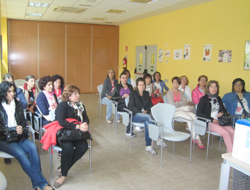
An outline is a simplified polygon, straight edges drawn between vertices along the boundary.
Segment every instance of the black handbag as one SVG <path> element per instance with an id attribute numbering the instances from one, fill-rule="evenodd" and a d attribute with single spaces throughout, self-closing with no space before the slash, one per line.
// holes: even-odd
<path id="1" fill-rule="evenodd" d="M 232 125 L 231 124 L 231 115 L 229 113 L 225 113 L 220 117 L 218 118 L 219 124 L 219 125 L 224 126 Z"/>
<path id="2" fill-rule="evenodd" d="M 5 132 L 6 134 L 6 142 L 8 143 L 17 142 L 24 138 L 28 138 L 29 136 L 29 132 L 27 128 L 25 126 L 23 129 L 23 133 L 21 134 L 17 134 L 16 129 L 16 127 L 8 127 Z"/>
<path id="3" fill-rule="evenodd" d="M 78 129 L 72 129 L 72 130 L 64 128 L 60 128 L 56 134 L 57 138 L 57 144 L 60 146 L 62 146 L 62 142 L 73 141 L 85 140 L 89 139 L 93 140 L 91 138 L 91 134 L 87 131 L 88 132 L 84 132 Z"/>

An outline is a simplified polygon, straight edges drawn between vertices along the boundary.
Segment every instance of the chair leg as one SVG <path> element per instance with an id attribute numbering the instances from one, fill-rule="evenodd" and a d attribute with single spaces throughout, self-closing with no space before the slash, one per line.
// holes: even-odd
<path id="1" fill-rule="evenodd" d="M 152 140 L 151 150 L 150 153 L 152 158 L 152 152 L 153 146 L 154 142 L 153 144 L 154 140 Z"/>
<path id="2" fill-rule="evenodd" d="M 206 158 L 207 161 L 208 157 L 209 145 L 210 141 L 209 143 L 210 139 L 210 133 L 208 133 L 207 149 Z"/>
<path id="3" fill-rule="evenodd" d="M 175 145 L 173 141 L 173 154 L 175 154 Z"/>
<path id="4" fill-rule="evenodd" d="M 124 141 L 126 141 L 126 130 L 127 126 L 125 126 L 124 137 Z"/>
<path id="5" fill-rule="evenodd" d="M 132 116 L 131 116 L 130 129 L 130 147 L 131 149 L 132 139 Z"/>
<path id="6" fill-rule="evenodd" d="M 161 167 L 162 169 L 162 164 L 163 150 L 163 138 L 161 136 Z"/>
<path id="7" fill-rule="evenodd" d="M 92 175 L 92 155 L 91 144 L 91 140 L 89 140 L 89 155 L 90 169 L 90 175 Z"/>
<path id="8" fill-rule="evenodd" d="M 211 148 L 213 148 L 213 139 L 214 135 L 212 135 L 212 144 Z"/>
<path id="9" fill-rule="evenodd" d="M 220 148 L 222 139 L 222 136 L 220 136 L 219 148 Z"/>
<path id="10" fill-rule="evenodd" d="M 50 163 L 50 180 L 52 184 L 52 174 L 53 160 L 53 156 L 51 152 L 51 145 L 49 149 Z"/>

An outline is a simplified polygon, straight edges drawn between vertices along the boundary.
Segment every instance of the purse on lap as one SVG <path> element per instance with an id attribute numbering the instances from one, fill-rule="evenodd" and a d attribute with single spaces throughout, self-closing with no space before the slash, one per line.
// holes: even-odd
<path id="1" fill-rule="evenodd" d="M 24 138 L 28 138 L 29 136 L 29 132 L 27 128 L 25 126 L 23 129 L 23 133 L 21 134 L 17 134 L 16 129 L 16 127 L 8 127 L 5 132 L 6 136 L 6 142 L 8 143 L 17 142 Z"/>
<path id="2" fill-rule="evenodd" d="M 220 117 L 218 118 L 219 124 L 219 125 L 224 126 L 232 125 L 231 124 L 231 115 L 229 113 L 225 113 Z"/>
<path id="3" fill-rule="evenodd" d="M 243 110 L 242 117 L 241 115 L 242 119 L 250 118 L 250 114 L 246 111 L 243 104 L 238 95 L 236 95 L 240 103 Z"/>

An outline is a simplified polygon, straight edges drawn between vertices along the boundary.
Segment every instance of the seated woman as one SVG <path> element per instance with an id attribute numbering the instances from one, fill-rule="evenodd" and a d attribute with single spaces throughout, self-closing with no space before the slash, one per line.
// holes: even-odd
<path id="1" fill-rule="evenodd" d="M 58 106 L 55 111 L 56 119 L 62 127 L 69 129 L 78 129 L 85 132 L 88 131 L 89 120 L 86 111 L 85 107 L 81 101 L 79 101 L 79 96 L 80 89 L 73 85 L 67 85 L 64 90 L 61 98 L 62 102 Z M 58 188 L 62 185 L 66 178 L 69 170 L 85 153 L 88 149 L 88 144 L 86 140 L 82 140 L 78 141 L 74 141 L 62 142 L 62 150 L 61 165 L 58 169 L 57 174 L 59 177 L 54 183 L 54 187 Z M 83 124 L 78 125 L 70 123 L 65 119 L 70 118 L 76 119 Z"/>
<path id="2" fill-rule="evenodd" d="M 155 104 L 162 102 L 160 103 L 164 103 L 163 99 L 162 98 L 161 96 L 160 98 L 160 94 L 157 89 L 152 82 L 152 77 L 149 73 L 145 73 L 147 74 L 144 74 L 143 78 L 145 82 L 146 86 L 145 90 L 149 92 L 149 96 L 151 97 L 151 102 L 152 100 L 153 105 L 157 105 Z"/>
<path id="3" fill-rule="evenodd" d="M 207 76 L 203 75 L 201 75 L 200 77 L 199 75 L 197 87 L 192 91 L 192 99 L 194 104 L 196 105 L 198 104 L 201 97 L 204 96 L 204 91 L 208 80 Z"/>
<path id="4" fill-rule="evenodd" d="M 225 94 L 222 100 L 225 104 L 225 106 L 229 113 L 232 115 L 242 116 L 243 112 L 243 108 L 244 106 L 245 111 L 249 113 L 250 115 L 250 93 L 245 91 L 245 82 L 244 80 L 240 78 L 237 78 L 233 81 L 232 86 L 232 92 Z M 243 104 L 243 107 L 242 106 Z"/>
<path id="5" fill-rule="evenodd" d="M 25 109 L 27 108 L 27 103 L 23 93 L 22 89 L 16 87 L 14 80 L 14 76 L 10 73 L 6 73 L 3 77 L 2 80 L 4 81 L 8 81 L 12 83 L 13 83 L 16 88 L 15 97 L 18 101 L 20 101 L 21 104 L 24 110 Z"/>
<path id="6" fill-rule="evenodd" d="M 32 75 L 28 75 L 26 78 L 26 83 L 24 84 L 23 91 L 26 101 L 28 105 L 27 110 L 31 112 L 33 115 L 36 110 L 36 100 L 39 93 L 39 92 L 35 84 L 36 78 Z"/>
<path id="7" fill-rule="evenodd" d="M 54 94 L 53 87 L 52 78 L 48 75 L 49 76 L 45 76 L 39 79 L 39 87 L 42 92 L 40 93 L 39 94 L 37 98 L 37 105 L 38 113 L 42 114 L 43 118 L 42 117 L 43 126 L 51 122 L 51 119 L 50 112 L 55 110 L 58 104 L 56 95 Z"/>
<path id="8" fill-rule="evenodd" d="M 194 113 L 193 113 L 189 110 L 189 106 L 187 106 L 187 101 L 185 96 L 183 92 L 178 90 L 179 86 L 181 83 L 181 79 L 178 77 L 173 77 L 172 80 L 173 88 L 169 91 L 167 95 L 167 99 L 168 103 L 175 106 L 176 107 L 175 116 L 174 116 L 175 118 L 179 116 L 193 121 L 196 120 L 196 117 Z M 192 130 L 193 137 L 192 135 L 193 140 L 195 139 L 196 141 L 195 142 L 201 150 L 205 148 L 199 136 L 200 135 L 196 135 L 196 139 L 195 138 L 194 128 L 191 121 L 187 121 L 187 125 L 190 131 L 191 131 L 191 127 L 193 127 L 193 132 Z"/>
<path id="9" fill-rule="evenodd" d="M 227 148 L 227 153 L 233 152 L 232 151 L 233 147 L 234 133 L 234 129 L 230 126 L 223 126 L 219 125 L 218 118 L 222 116 L 223 114 L 227 112 L 220 97 L 219 95 L 218 97 L 219 91 L 219 86 L 217 81 L 212 80 L 207 83 L 205 90 L 205 94 L 200 100 L 197 110 L 197 116 L 205 118 L 211 120 L 211 124 L 210 131 L 215 132 L 221 135 L 223 138 Z"/>
<path id="10" fill-rule="evenodd" d="M 118 108 L 117 110 L 121 112 L 124 112 L 123 108 L 127 108 L 126 102 L 125 99 L 129 97 L 131 91 L 133 91 L 133 87 L 129 84 L 127 84 L 127 74 L 124 72 L 120 74 L 120 84 L 117 84 L 114 89 L 112 96 L 106 96 L 111 100 L 119 101 L 118 102 Z"/>
<path id="11" fill-rule="evenodd" d="M 108 96 L 112 96 L 113 92 L 115 87 L 118 83 L 117 79 L 115 79 L 115 71 L 113 69 L 111 69 L 107 71 L 107 76 L 103 84 L 103 89 L 101 95 L 101 102 L 106 105 L 107 105 L 107 110 L 106 119 L 107 123 L 111 124 L 112 123 L 111 119 L 112 111 L 112 100 L 109 99 Z M 118 123 L 122 122 L 119 120 L 119 116 L 117 113 L 116 118 Z"/>
<path id="12" fill-rule="evenodd" d="M 11 155 L 16 158 L 21 165 L 24 171 L 31 179 L 33 188 L 37 188 L 45 190 L 50 190 L 52 189 L 42 174 L 39 155 L 38 156 L 38 151 L 35 144 L 28 139 L 27 138 L 27 130 L 23 130 L 26 128 L 26 121 L 24 117 L 23 110 L 21 103 L 14 98 L 16 90 L 14 84 L 7 81 L 5 81 L 0 84 L 0 102 L 1 100 L 0 109 L 0 150 L 5 152 Z M 16 127 L 16 132 L 18 135 L 18 140 L 14 142 L 8 143 L 6 141 L 6 131 L 11 127 Z"/>
<path id="13" fill-rule="evenodd" d="M 152 154 L 156 154 L 156 153 L 152 148 L 151 144 L 151 140 L 149 137 L 149 133 L 148 128 L 149 124 L 153 124 L 151 115 L 150 116 L 151 111 L 151 108 L 153 105 L 150 99 L 149 93 L 145 90 L 145 82 L 142 78 L 138 78 L 136 81 L 137 90 L 130 92 L 130 95 L 128 107 L 133 113 L 132 120 L 132 122 L 143 122 L 145 126 L 145 135 L 146 147 L 146 151 L 152 152 Z M 135 136 L 131 130 L 128 127 L 126 133 L 129 134 L 129 133 L 133 136 Z M 161 145 L 160 139 L 157 141 L 157 145 Z M 164 147 L 168 146 L 164 143 L 163 144 L 163 148 Z"/>
<path id="14" fill-rule="evenodd" d="M 191 92 L 191 90 L 189 86 L 188 85 L 189 81 L 187 77 L 184 75 L 180 77 L 181 81 L 181 84 L 178 89 L 183 92 L 187 100 L 187 104 L 191 106 L 192 106 L 194 105 L 192 101 Z"/>
<path id="15" fill-rule="evenodd" d="M 160 95 L 162 98 L 167 94 L 167 92 L 169 89 L 166 85 L 164 81 L 162 79 L 161 81 L 161 76 L 160 72 L 155 72 L 153 76 L 154 80 L 154 84 L 157 89 L 159 89 Z M 164 90 L 165 88 L 165 92 Z"/>
<path id="16" fill-rule="evenodd" d="M 122 71 L 126 73 L 128 78 L 127 83 L 131 85 L 132 85 L 133 89 L 136 88 L 136 84 L 134 80 L 134 79 L 131 78 L 130 71 L 126 69 L 125 69 Z"/>
<path id="17" fill-rule="evenodd" d="M 64 88 L 64 80 L 62 76 L 58 75 L 53 75 L 52 78 L 54 88 L 53 90 L 56 95 L 58 102 L 59 104 L 61 101 L 61 96 L 63 92 Z"/>

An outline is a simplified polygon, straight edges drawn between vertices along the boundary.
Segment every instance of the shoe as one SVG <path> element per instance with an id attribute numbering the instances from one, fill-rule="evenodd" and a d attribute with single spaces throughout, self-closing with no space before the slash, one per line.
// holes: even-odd
<path id="1" fill-rule="evenodd" d="M 199 145 L 197 141 L 195 141 L 195 144 L 197 144 L 198 148 L 203 149 L 205 149 L 205 146 L 204 145 L 200 146 Z M 193 139 L 192 142 L 194 142 Z"/>
<path id="2" fill-rule="evenodd" d="M 9 158 L 4 158 L 4 163 L 7 165 L 11 165 L 11 159 Z"/>
<path id="3" fill-rule="evenodd" d="M 135 130 L 139 131 L 143 131 L 144 129 L 144 127 L 135 127 Z"/>
<path id="4" fill-rule="evenodd" d="M 60 160 L 61 160 L 61 158 L 62 152 L 60 150 L 58 153 L 57 159 Z"/>
<path id="5" fill-rule="evenodd" d="M 61 184 L 56 181 L 60 178 L 59 177 L 55 180 L 54 185 L 54 187 L 57 188 L 61 187 L 63 184 L 64 183 Z"/>
<path id="6" fill-rule="evenodd" d="M 157 143 L 158 146 L 161 146 L 161 140 L 158 140 Z M 167 147 L 167 144 L 163 141 L 162 145 L 163 147 Z"/>
<path id="7" fill-rule="evenodd" d="M 155 152 L 152 148 L 152 146 L 146 146 L 146 151 L 150 152 L 155 155 L 156 153 L 157 155 L 156 150 Z"/>
<path id="8" fill-rule="evenodd" d="M 107 123 L 111 124 L 113 122 L 111 120 L 107 120 L 106 118 Z"/>
<path id="9" fill-rule="evenodd" d="M 61 171 L 58 169 L 61 169 L 61 164 L 57 169 L 56 173 L 58 177 L 61 177 L 62 175 Z"/>
<path id="10" fill-rule="evenodd" d="M 126 132 L 126 134 L 127 136 L 136 137 L 136 133 L 135 135 L 132 131 L 132 136 L 130 132 Z"/>
<path id="11" fill-rule="evenodd" d="M 52 188 L 53 187 L 49 184 L 46 185 L 50 187 L 53 189 L 51 190 L 55 190 L 56 189 Z M 37 188 L 35 189 L 37 190 Z"/>
<path id="12" fill-rule="evenodd" d="M 121 123 L 121 120 L 119 119 L 118 118 L 117 123 Z"/>

